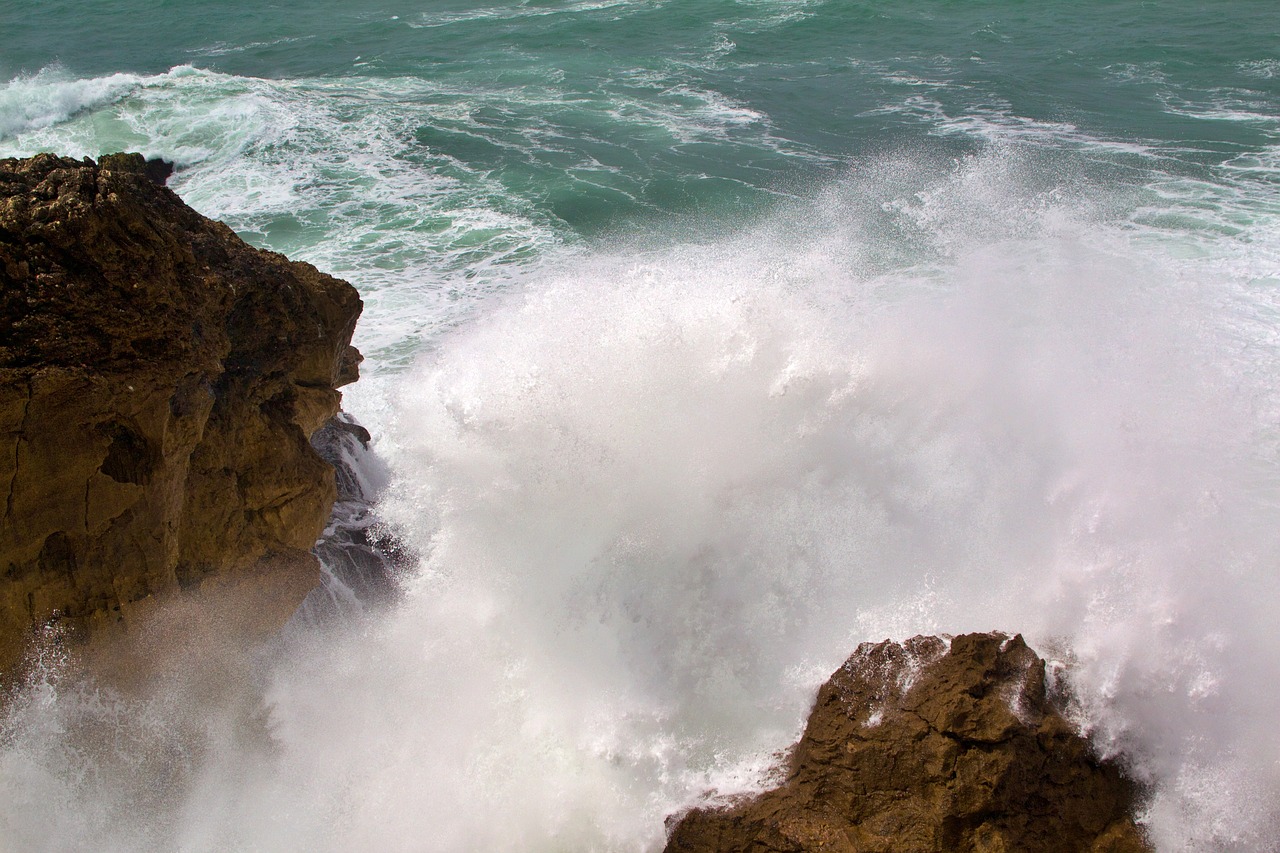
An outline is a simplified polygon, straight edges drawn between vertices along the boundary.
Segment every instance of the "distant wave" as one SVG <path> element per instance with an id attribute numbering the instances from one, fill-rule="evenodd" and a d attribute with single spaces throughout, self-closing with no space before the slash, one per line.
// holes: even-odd
<path id="1" fill-rule="evenodd" d="M 80 111 L 113 102 L 124 96 L 143 83 L 145 78 L 136 75 L 120 73 L 104 77 L 88 79 L 73 79 L 62 67 L 52 66 L 33 75 L 17 77 L 0 88 L 0 140 L 24 132 L 50 126 L 63 121 Z"/>

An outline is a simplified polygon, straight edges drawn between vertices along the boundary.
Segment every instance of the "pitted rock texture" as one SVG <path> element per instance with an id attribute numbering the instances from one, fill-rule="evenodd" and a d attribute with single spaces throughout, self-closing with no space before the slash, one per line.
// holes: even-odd
<path id="1" fill-rule="evenodd" d="M 1115 765 L 1095 759 L 1088 744 L 1063 717 L 1046 686 L 1045 663 L 1017 636 L 974 634 L 953 638 L 917 637 L 902 643 L 863 644 L 821 689 L 804 734 L 793 753 L 786 783 L 755 798 L 726 808 L 694 809 L 674 824 L 666 853 L 796 853 L 821 850 L 857 853 L 1143 853 L 1150 850 L 1132 817 L 1136 791 Z"/>
<path id="2" fill-rule="evenodd" d="M 316 582 L 319 564 L 308 552 L 323 528 L 335 497 L 334 472 L 312 449 L 307 438 L 339 410 L 338 386 L 354 379 L 359 358 L 349 343 L 362 303 L 351 285 L 273 253 L 249 247 L 225 225 L 202 217 L 151 176 L 141 155 L 106 155 L 97 162 L 48 156 L 0 161 L 0 493 L 4 500 L 0 530 L 0 670 L 18 660 L 29 629 L 55 617 L 71 636 L 128 623 L 131 607 L 177 591 L 243 588 L 256 612 L 240 615 L 241 627 L 274 630 Z"/>

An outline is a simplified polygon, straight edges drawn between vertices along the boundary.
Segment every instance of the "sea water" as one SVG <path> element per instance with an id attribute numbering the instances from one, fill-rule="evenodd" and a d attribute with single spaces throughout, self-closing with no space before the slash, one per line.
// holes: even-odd
<path id="1" fill-rule="evenodd" d="M 367 303 L 355 341 L 368 358 L 345 406 L 368 426 L 389 479 L 377 511 L 415 553 L 398 602 L 330 627 L 295 626 L 211 698 L 201 666 L 140 698 L 72 680 L 50 650 L 0 727 L 0 850 L 641 851 L 661 848 L 664 818 L 691 804 L 767 785 L 817 686 L 860 641 L 975 630 L 1019 631 L 1070 673 L 1079 727 L 1147 786 L 1142 817 L 1159 851 L 1269 851 L 1280 827 L 1280 394 L 1280 8 L 1271 3 L 859 2 L 849 0 L 546 0 L 535 2 L 92 3 L 62 0 L 0 8 L 0 156 L 136 150 L 176 162 L 171 188 L 251 241 L 351 279 Z"/>

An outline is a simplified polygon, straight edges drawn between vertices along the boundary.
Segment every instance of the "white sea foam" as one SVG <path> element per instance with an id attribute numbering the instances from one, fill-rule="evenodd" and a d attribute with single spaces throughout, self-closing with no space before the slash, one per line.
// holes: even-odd
<path id="1" fill-rule="evenodd" d="M 662 6 L 663 2 L 637 2 L 633 0 L 578 0 L 563 5 L 553 6 L 532 6 L 521 4 L 514 7 L 484 7 L 463 12 L 424 12 L 408 26 L 416 28 L 430 28 L 443 27 L 480 20 L 515 20 L 534 17 L 573 15 L 588 16 L 597 12 L 605 12 L 610 19 L 616 19 L 642 11 L 649 11 Z"/>
<path id="2" fill-rule="evenodd" d="M 100 78 L 76 79 L 59 67 L 51 67 L 33 75 L 17 77 L 0 87 L 0 140 L 25 132 L 42 129 L 66 120 L 80 111 L 101 106 L 119 99 L 143 83 L 143 78 L 130 74 L 115 74 Z"/>
<path id="3" fill-rule="evenodd" d="M 1057 149 L 1072 148 L 1143 157 L 1159 156 L 1159 149 L 1151 142 L 1143 140 L 1124 140 L 1095 136 L 1070 123 L 1039 120 L 1016 114 L 1009 105 L 992 98 L 995 103 L 958 110 L 951 110 L 933 94 L 918 94 L 865 111 L 864 115 L 907 115 L 923 120 L 939 135 L 962 135 L 990 144 L 1001 145 L 1010 143 L 1051 147 Z M 951 84 L 936 84 L 930 81 L 914 81 L 889 71 L 883 77 L 888 81 L 920 88 L 952 88 Z"/>
<path id="4" fill-rule="evenodd" d="M 224 42 L 219 42 L 206 47 L 193 49 L 190 53 L 197 56 L 216 57 L 286 44 L 294 44 L 305 41 L 310 40 L 313 36 L 279 38 L 265 41 L 255 41 L 239 44 Z"/>
<path id="5" fill-rule="evenodd" d="M 1280 60 L 1269 59 L 1267 60 L 1251 60 L 1239 62 L 1236 66 L 1243 74 L 1264 79 L 1271 79 L 1280 74 Z"/>

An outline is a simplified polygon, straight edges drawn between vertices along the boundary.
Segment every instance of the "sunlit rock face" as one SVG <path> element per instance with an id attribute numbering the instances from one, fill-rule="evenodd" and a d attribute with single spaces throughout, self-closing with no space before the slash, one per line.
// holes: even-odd
<path id="1" fill-rule="evenodd" d="M 349 343 L 362 303 L 352 286 L 280 255 L 250 247 L 223 224 L 203 218 L 162 185 L 164 174 L 138 155 L 109 155 L 95 162 L 42 155 L 0 162 L 0 492 L 4 499 L 0 541 L 0 670 L 18 661 L 31 628 L 56 617 L 63 636 L 85 637 L 125 628 L 165 597 L 200 596 L 220 601 L 230 631 L 265 632 L 278 627 L 317 580 L 318 563 L 308 552 L 324 525 L 336 494 L 332 469 L 312 450 L 307 438 L 339 409 L 339 386 L 354 379 L 359 357 Z"/>
<path id="2" fill-rule="evenodd" d="M 785 784 L 758 797 L 726 808 L 694 809 L 673 827 L 666 853 L 703 853 L 707 851 L 843 851 L 847 853 L 931 853 L 945 851 L 1032 851 L 1071 853 L 1138 853 L 1149 849 L 1132 817 L 1136 790 L 1113 763 L 1099 761 L 1059 709 L 1063 698 L 1047 687 L 1045 663 L 1017 636 L 970 634 L 947 640 L 920 636 L 902 643 L 863 644 L 821 689 L 804 734 L 795 749 Z"/>

